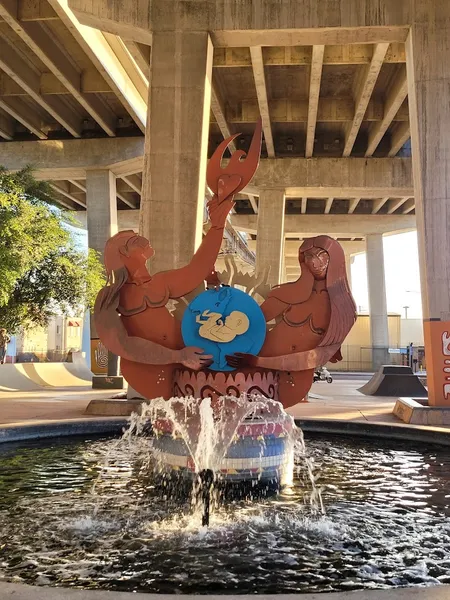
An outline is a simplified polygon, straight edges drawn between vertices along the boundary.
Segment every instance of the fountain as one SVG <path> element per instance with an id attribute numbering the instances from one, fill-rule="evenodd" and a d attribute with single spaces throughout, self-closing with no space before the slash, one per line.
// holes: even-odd
<path id="1" fill-rule="evenodd" d="M 209 397 L 199 401 L 193 397 L 187 398 L 155 399 L 143 406 L 140 413 L 131 415 L 130 424 L 123 437 L 129 443 L 133 436 L 140 436 L 148 430 L 148 424 L 152 423 L 152 439 L 151 450 L 158 467 L 168 478 L 176 476 L 178 483 L 193 480 L 193 504 L 195 508 L 200 502 L 203 508 L 202 524 L 208 526 L 212 491 L 228 490 L 244 482 L 250 485 L 250 490 L 256 495 L 257 489 L 272 492 L 292 483 L 295 447 L 299 448 L 297 455 L 307 462 L 301 432 L 279 402 L 255 395 L 249 398 L 244 394 L 238 397 L 232 396 L 218 398 L 213 404 Z M 315 486 L 312 468 L 308 463 L 308 471 L 312 502 L 318 506 L 320 502 L 320 493 Z"/>
<path id="2" fill-rule="evenodd" d="M 122 374 L 134 389 L 151 403 L 143 409 L 142 419 L 151 422 L 156 435 L 154 446 L 172 469 L 195 472 L 205 507 L 203 521 L 208 522 L 210 491 L 217 479 L 272 482 L 280 488 L 286 479 L 291 479 L 293 439 L 296 426 L 283 409 L 306 400 L 316 368 L 329 361 L 341 360 L 340 346 L 355 322 L 355 305 L 347 282 L 344 253 L 339 243 L 327 235 L 305 240 L 299 249 L 300 277 L 296 282 L 269 288 L 266 275 L 244 275 L 228 264 L 229 273 L 216 273 L 215 263 L 221 245 L 226 218 L 234 205 L 234 196 L 249 183 L 258 166 L 263 125 L 259 119 L 247 154 L 241 150 L 234 152 L 226 167 L 222 168 L 220 159 L 235 135 L 221 142 L 208 164 L 207 183 L 213 195 L 208 205 L 210 227 L 190 263 L 179 269 L 149 275 L 146 262 L 155 254 L 149 241 L 131 231 L 120 232 L 107 241 L 104 255 L 108 281 L 98 295 L 94 313 L 96 328 L 101 341 L 109 351 L 121 357 Z"/>

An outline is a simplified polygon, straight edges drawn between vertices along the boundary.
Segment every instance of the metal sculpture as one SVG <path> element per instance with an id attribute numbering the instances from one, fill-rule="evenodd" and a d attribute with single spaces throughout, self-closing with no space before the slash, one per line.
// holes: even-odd
<path id="1" fill-rule="evenodd" d="M 327 235 L 305 240 L 298 251 L 302 274 L 296 282 L 280 285 L 267 292 L 262 280 L 246 276 L 245 288 L 264 300 L 260 306 L 247 294 L 231 287 L 224 287 L 214 267 L 220 249 L 226 219 L 234 204 L 234 196 L 249 183 L 258 165 L 261 144 L 262 126 L 259 120 L 247 155 L 241 150 L 234 153 L 225 168 L 220 167 L 224 151 L 236 136 L 232 136 L 220 144 L 208 164 L 207 183 L 213 193 L 208 209 L 211 226 L 190 263 L 183 268 L 150 275 L 145 264 L 154 253 L 149 241 L 131 231 L 122 231 L 110 239 L 105 246 L 105 264 L 108 277 L 107 285 L 99 292 L 94 313 L 98 335 L 107 349 L 121 357 L 122 373 L 131 386 L 146 398 L 192 395 L 199 398 L 253 393 L 280 400 L 286 408 L 300 401 L 307 395 L 312 384 L 314 369 L 328 362 L 341 360 L 340 347 L 355 321 L 356 308 L 347 283 L 344 254 L 340 245 Z M 200 295 L 184 308 L 183 327 L 177 309 L 169 311 L 170 304 L 190 294 L 203 285 Z M 278 323 L 266 331 L 266 324 L 276 318 Z"/>
<path id="2" fill-rule="evenodd" d="M 207 180 L 213 196 L 207 205 L 211 226 L 189 264 L 182 268 L 150 275 L 145 264 L 155 253 L 149 241 L 130 230 L 118 233 L 107 241 L 104 253 L 108 284 L 98 294 L 94 311 L 95 324 L 99 337 L 108 349 L 121 357 L 122 374 L 132 387 L 145 397 L 172 397 L 173 373 L 176 366 L 182 365 L 193 370 L 199 370 L 208 366 L 214 358 L 197 347 L 185 347 L 182 339 L 180 323 L 169 311 L 166 305 L 170 299 L 177 299 L 190 293 L 205 281 L 214 271 L 214 264 L 221 246 L 226 219 L 234 204 L 234 195 L 247 185 L 255 173 L 259 160 L 262 135 L 262 123 L 259 119 L 246 159 L 243 151 L 236 152 L 225 169 L 220 166 L 225 148 L 237 136 L 232 136 L 220 144 L 208 164 Z"/>
<path id="3" fill-rule="evenodd" d="M 285 408 L 297 403 L 305 398 L 313 382 L 314 369 L 330 362 L 342 361 L 340 347 L 356 320 L 356 306 L 350 291 L 345 270 L 345 256 L 342 248 L 338 242 L 327 236 L 319 236 L 304 241 L 299 250 L 299 262 L 302 269 L 301 275 L 296 282 L 283 284 L 272 289 L 261 307 L 267 322 L 279 318 L 277 324 L 267 333 L 265 342 L 258 356 L 240 353 L 227 356 L 227 364 L 237 369 L 245 367 L 262 368 L 276 370 L 279 374 L 278 391 L 279 397 Z"/>

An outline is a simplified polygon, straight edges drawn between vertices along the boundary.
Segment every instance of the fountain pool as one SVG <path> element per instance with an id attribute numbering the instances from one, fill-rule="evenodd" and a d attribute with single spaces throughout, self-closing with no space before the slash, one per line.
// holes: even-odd
<path id="1" fill-rule="evenodd" d="M 156 486 L 145 452 L 146 437 L 138 444 L 117 444 L 117 439 L 105 437 L 82 437 L 0 444 L 0 579 L 17 582 L 81 588 L 176 593 L 286 593 L 450 584 L 450 449 L 441 446 L 306 434 L 307 447 L 319 478 L 326 515 L 311 514 L 302 473 L 281 494 L 251 501 L 245 500 L 224 503 L 211 514 L 210 528 L 201 527 L 187 496 L 170 497 Z"/>

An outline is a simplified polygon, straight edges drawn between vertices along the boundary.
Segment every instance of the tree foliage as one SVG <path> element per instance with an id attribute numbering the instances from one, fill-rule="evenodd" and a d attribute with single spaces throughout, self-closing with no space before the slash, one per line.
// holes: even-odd
<path id="1" fill-rule="evenodd" d="M 45 325 L 53 314 L 77 312 L 93 305 L 97 293 L 104 283 L 103 268 L 96 253 L 90 250 L 87 255 L 75 249 L 73 237 L 65 224 L 72 219 L 55 207 L 49 183 L 36 180 L 30 168 L 14 173 L 9 173 L 0 166 L 0 326 L 5 328 L 11 333 L 39 325 Z"/>

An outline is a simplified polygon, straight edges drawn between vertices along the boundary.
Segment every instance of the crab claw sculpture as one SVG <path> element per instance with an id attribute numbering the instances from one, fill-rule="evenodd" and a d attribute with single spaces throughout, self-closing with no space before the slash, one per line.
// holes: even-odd
<path id="1" fill-rule="evenodd" d="M 250 182 L 256 171 L 259 163 L 262 138 L 262 119 L 260 118 L 257 123 L 248 153 L 242 150 L 238 150 L 233 153 L 226 167 L 222 168 L 221 164 L 224 153 L 230 143 L 241 134 L 236 134 L 231 136 L 220 143 L 209 161 L 207 171 L 207 185 L 214 195 L 218 197 L 220 203 L 231 195 L 235 195 L 243 189 Z"/>

